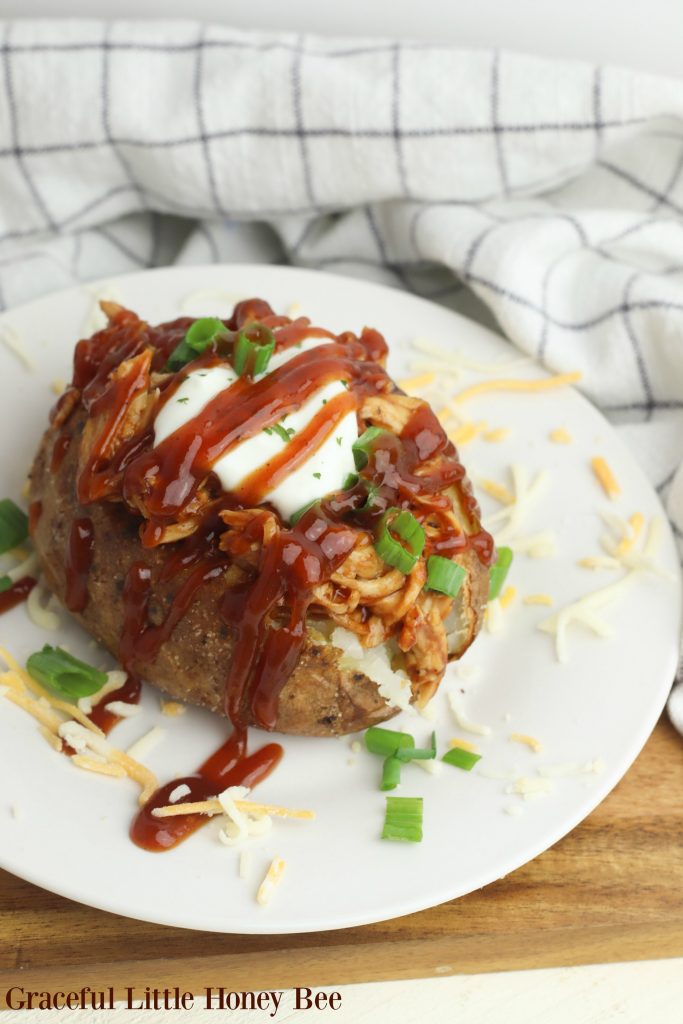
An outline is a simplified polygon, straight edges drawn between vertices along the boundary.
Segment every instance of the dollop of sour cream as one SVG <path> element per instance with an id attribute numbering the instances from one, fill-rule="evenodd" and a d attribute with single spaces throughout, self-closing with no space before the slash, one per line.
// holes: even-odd
<path id="1" fill-rule="evenodd" d="M 352 446 L 359 436 L 355 412 L 349 412 L 339 423 L 327 439 L 301 464 L 264 496 L 286 520 L 307 504 L 342 487 L 347 476 L 355 470 Z M 154 424 L 155 446 L 169 437 L 197 415 L 219 394 L 230 387 L 239 378 L 229 364 L 191 371 L 156 417 Z M 214 463 L 213 469 L 226 491 L 235 491 L 245 478 L 277 456 L 289 444 L 275 430 L 268 432 L 262 431 L 240 443 Z M 307 425 L 329 400 L 346 390 L 342 381 L 333 381 L 324 385 L 310 396 L 298 410 L 288 415 L 282 426 L 294 436 Z M 298 345 L 274 354 L 267 369 L 270 373 L 303 351 L 330 342 L 324 338 L 306 338 Z"/>

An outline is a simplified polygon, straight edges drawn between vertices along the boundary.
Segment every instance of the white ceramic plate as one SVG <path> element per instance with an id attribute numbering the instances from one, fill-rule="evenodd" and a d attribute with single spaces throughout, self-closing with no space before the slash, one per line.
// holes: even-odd
<path id="1" fill-rule="evenodd" d="M 47 746 L 34 721 L 13 705 L 0 701 L 0 746 L 4 771 L 0 813 L 0 864 L 11 872 L 72 899 L 124 915 L 172 925 L 227 932 L 282 933 L 341 928 L 407 914 L 462 895 L 503 876 L 545 850 L 583 819 L 619 780 L 644 744 L 663 706 L 675 668 L 680 614 L 678 563 L 668 527 L 664 526 L 658 558 L 675 579 L 647 577 L 601 613 L 615 635 L 603 640 L 581 627 L 571 627 L 569 664 L 556 662 L 552 638 L 535 628 L 549 609 L 522 605 L 521 595 L 550 592 L 557 608 L 616 578 L 609 571 L 591 572 L 576 565 L 580 557 L 599 553 L 600 509 L 665 518 L 651 486 L 604 419 L 576 393 L 566 389 L 540 395 L 498 394 L 472 400 L 469 415 L 512 430 L 500 444 L 476 440 L 461 450 L 471 475 L 505 481 L 512 461 L 550 474 L 549 485 L 524 524 L 526 534 L 552 527 L 557 536 L 558 556 L 544 559 L 517 557 L 510 579 L 519 592 L 498 634 L 482 634 L 463 662 L 478 674 L 476 684 L 451 669 L 434 705 L 440 749 L 454 736 L 468 735 L 452 721 L 445 691 L 461 688 L 468 718 L 491 727 L 488 738 L 472 736 L 484 758 L 470 775 L 447 766 L 435 777 L 414 766 L 404 769 L 400 794 L 424 796 L 424 841 L 419 845 L 380 841 L 385 801 L 378 788 L 381 761 L 365 752 L 351 753 L 351 738 L 328 740 L 286 738 L 284 763 L 257 791 L 264 801 L 315 809 L 315 823 L 278 822 L 268 837 L 254 842 L 251 879 L 238 878 L 238 854 L 217 842 L 215 821 L 172 852 L 152 855 L 134 847 L 127 835 L 138 792 L 132 783 L 81 772 Z M 163 269 L 123 277 L 107 284 L 107 291 L 153 322 L 189 312 L 194 315 L 227 313 L 232 302 L 256 293 L 284 312 L 295 302 L 314 321 L 337 330 L 373 325 L 385 333 L 391 345 L 390 369 L 399 379 L 408 373 L 416 334 L 480 360 L 510 359 L 510 348 L 496 336 L 442 308 L 400 292 L 340 277 L 277 267 L 213 266 Z M 4 315 L 0 325 L 16 330 L 36 365 L 31 373 L 1 345 L 0 495 L 18 496 L 53 400 L 52 380 L 69 377 L 74 341 L 88 331 L 97 287 L 60 292 Z M 157 723 L 166 729 L 166 739 L 146 760 L 162 781 L 195 770 L 227 733 L 225 722 L 194 709 L 176 720 L 161 716 L 158 692 L 147 686 L 140 715 L 117 726 L 112 739 L 123 749 Z M 67 642 L 73 652 L 94 661 L 87 637 L 62 614 L 64 628 L 49 637 L 32 625 L 23 606 L 0 619 L 0 640 L 22 659 L 45 642 Z M 512 782 L 481 773 L 535 777 L 538 767 L 603 762 L 604 771 L 553 779 L 551 792 L 532 800 L 505 792 Z M 267 909 L 255 904 L 255 890 L 275 854 L 287 861 L 284 879 Z M 590 457 L 603 454 L 623 487 L 619 501 L 608 503 L 589 470 Z M 433 724 L 417 714 L 394 720 L 426 743 Z M 512 731 L 533 735 L 544 744 L 540 755 L 509 740 Z M 563 447 L 548 441 L 550 429 L 565 426 L 575 441 Z M 540 375 L 532 366 L 511 371 L 522 376 Z M 481 378 L 466 372 L 458 388 Z"/>

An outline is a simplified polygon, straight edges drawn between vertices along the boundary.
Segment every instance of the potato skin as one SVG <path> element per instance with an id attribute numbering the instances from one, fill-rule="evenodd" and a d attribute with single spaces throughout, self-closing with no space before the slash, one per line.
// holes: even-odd
<path id="1" fill-rule="evenodd" d="M 84 417 L 79 409 L 60 431 L 46 431 L 31 470 L 30 500 L 43 506 L 32 536 L 47 583 L 61 601 L 65 601 L 66 585 L 65 559 L 71 526 L 76 517 L 87 516 L 94 526 L 94 556 L 88 579 L 89 599 L 84 611 L 74 616 L 96 640 L 117 657 L 123 622 L 122 590 L 127 571 L 134 562 L 144 560 L 153 571 L 165 562 L 169 553 L 161 548 L 143 550 L 138 535 L 138 519 L 120 503 L 97 502 L 84 508 L 77 503 L 76 492 L 79 441 Z M 293 735 L 332 736 L 356 732 L 393 717 L 398 712 L 379 695 L 376 683 L 362 673 L 341 668 L 342 651 L 329 644 L 319 644 L 308 636 L 299 662 L 280 693 L 275 731 Z M 151 662 L 134 664 L 135 672 L 168 695 L 221 714 L 233 642 L 232 633 L 217 613 L 217 604 L 225 585 L 218 579 L 203 586 L 170 637 Z M 464 651 L 476 634 L 484 606 L 488 574 L 472 551 L 467 551 L 471 583 L 465 602 L 465 633 L 458 655 Z M 185 577 L 181 574 L 169 582 L 155 580 L 149 611 L 150 622 L 161 623 Z M 57 472 L 50 468 L 54 441 L 66 433 L 74 438 Z"/>
<path id="2" fill-rule="evenodd" d="M 83 514 L 91 519 L 94 531 L 94 557 L 88 579 L 89 601 L 84 611 L 74 617 L 116 658 L 123 624 L 122 586 L 131 563 L 142 559 L 153 569 L 161 566 L 168 556 L 162 549 L 142 550 L 136 518 L 120 503 L 95 503 L 83 509 L 76 501 L 77 442 L 82 424 L 75 416 L 69 423 L 68 433 L 76 435 L 57 473 L 49 469 L 56 432 L 46 431 L 32 468 L 30 500 L 42 502 L 42 509 L 32 537 L 48 585 L 63 602 L 66 591 L 65 557 L 72 521 Z M 397 714 L 378 694 L 376 684 L 362 673 L 343 671 L 338 664 L 343 652 L 329 645 L 319 645 L 308 639 L 298 665 L 280 693 L 275 731 L 300 735 L 333 736 L 362 730 Z M 229 667 L 233 641 L 230 631 L 217 614 L 217 604 L 224 585 L 219 579 L 202 587 L 189 610 L 152 662 L 133 666 L 140 675 L 170 696 L 222 714 L 224 689 Z M 181 575 L 169 583 L 156 584 L 149 610 L 151 622 L 161 622 L 185 576 Z"/>

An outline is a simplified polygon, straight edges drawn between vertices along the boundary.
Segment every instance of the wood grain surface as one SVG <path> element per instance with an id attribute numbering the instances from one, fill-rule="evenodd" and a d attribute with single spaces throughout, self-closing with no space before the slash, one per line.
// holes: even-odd
<path id="1" fill-rule="evenodd" d="M 356 982 L 678 956 L 683 955 L 683 743 L 666 720 L 662 720 L 626 777 L 586 821 L 535 861 L 480 891 L 420 913 L 384 923 L 334 932 L 288 936 L 243 936 L 193 932 L 129 920 L 73 903 L 0 871 L 0 994 L 12 985 L 43 989 L 114 986 L 119 993 L 126 987 L 178 987 L 197 992 L 210 985 L 236 990 L 342 984 Z"/>

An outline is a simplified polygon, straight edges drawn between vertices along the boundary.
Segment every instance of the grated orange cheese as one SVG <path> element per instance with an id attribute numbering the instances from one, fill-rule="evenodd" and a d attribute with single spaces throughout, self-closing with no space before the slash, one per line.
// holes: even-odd
<path id="1" fill-rule="evenodd" d="M 95 773 L 111 777 L 122 778 L 126 777 L 127 773 L 122 766 L 109 762 L 99 761 L 82 754 L 71 755 L 70 761 L 77 767 Z"/>
<path id="2" fill-rule="evenodd" d="M 621 492 L 621 488 L 616 479 L 610 467 L 602 456 L 596 456 L 591 459 L 591 467 L 596 478 L 602 487 L 606 495 L 612 499 L 616 498 Z"/>
<path id="3" fill-rule="evenodd" d="M 398 381 L 398 386 L 403 390 L 408 392 L 425 388 L 432 384 L 436 376 L 434 372 L 427 372 L 416 376 Z"/>
<path id="4" fill-rule="evenodd" d="M 645 522 L 644 516 L 639 512 L 632 515 L 628 521 L 630 528 L 630 534 L 622 538 L 616 549 L 616 556 L 618 557 L 626 553 L 632 549 L 641 533 Z"/>
<path id="5" fill-rule="evenodd" d="M 487 478 L 478 480 L 478 486 L 484 491 L 502 504 L 507 505 L 511 505 L 515 503 L 515 497 L 509 489 L 502 484 Z"/>
<path id="6" fill-rule="evenodd" d="M 458 737 L 454 737 L 449 740 L 449 747 L 453 748 L 457 747 L 476 754 L 478 751 L 475 745 L 469 741 Z"/>
<path id="7" fill-rule="evenodd" d="M 509 737 L 511 741 L 519 743 L 528 747 L 536 753 L 540 753 L 542 750 L 542 745 L 539 740 L 526 734 L 516 733 L 511 733 Z"/>
<path id="8" fill-rule="evenodd" d="M 550 441 L 556 444 L 560 444 L 567 445 L 573 442 L 573 438 L 564 427 L 554 429 L 550 432 L 549 437 Z"/>
<path id="9" fill-rule="evenodd" d="M 171 817 L 187 814 L 203 814 L 211 816 L 226 813 L 218 798 L 204 801 L 173 804 L 155 808 L 152 812 L 153 816 L 162 818 Z M 256 803 L 239 799 L 234 801 L 234 806 L 240 811 L 276 817 L 304 820 L 312 820 L 316 817 L 314 811 L 285 808 L 277 806 Z"/>
<path id="10" fill-rule="evenodd" d="M 505 609 L 513 602 L 517 594 L 517 590 L 515 586 L 511 585 L 505 588 L 499 599 L 501 607 Z"/>
<path id="11" fill-rule="evenodd" d="M 447 436 L 455 445 L 468 443 L 476 438 L 486 426 L 485 421 L 476 422 L 472 421 L 468 421 L 448 432 Z"/>
<path id="12" fill-rule="evenodd" d="M 482 435 L 484 441 L 491 443 L 497 443 L 501 442 L 507 438 L 511 432 L 509 428 L 500 427 L 485 431 Z"/>
<path id="13" fill-rule="evenodd" d="M 580 380 L 582 376 L 581 372 L 577 371 L 534 380 L 518 378 L 505 378 L 483 381 L 461 391 L 454 398 L 455 403 L 460 403 L 474 397 L 494 391 L 510 391 L 541 392 L 567 386 Z"/>
<path id="14" fill-rule="evenodd" d="M 162 714 L 168 717 L 175 717 L 180 716 L 186 713 L 187 708 L 185 704 L 179 702 L 160 699 L 160 706 Z"/>
<path id="15" fill-rule="evenodd" d="M 553 606 L 553 599 L 549 594 L 541 593 L 527 595 L 523 600 L 524 605 L 536 605 Z"/>
<path id="16" fill-rule="evenodd" d="M 273 889 L 280 883 L 285 867 L 285 862 L 282 858 L 276 857 L 272 861 L 266 874 L 257 892 L 256 898 L 258 903 L 263 906 L 267 905 L 271 898 Z"/>

